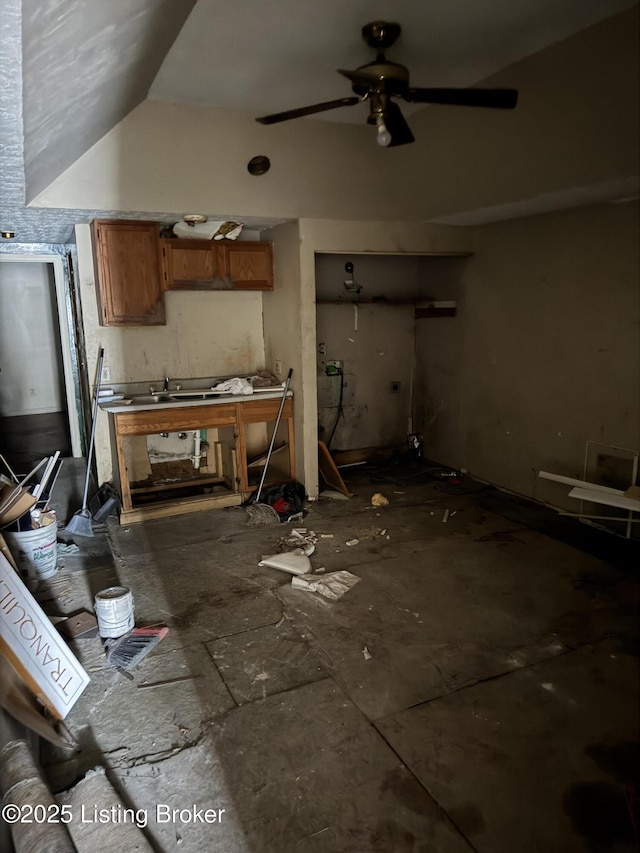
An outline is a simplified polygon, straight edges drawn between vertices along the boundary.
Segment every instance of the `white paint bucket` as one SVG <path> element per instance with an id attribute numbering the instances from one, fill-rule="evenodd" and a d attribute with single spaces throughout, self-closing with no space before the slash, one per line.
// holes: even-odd
<path id="1" fill-rule="evenodd" d="M 8 531 L 4 534 L 21 576 L 28 581 L 38 581 L 50 578 L 56 574 L 57 568 L 57 523 L 55 521 L 45 526 L 27 531 Z"/>
<path id="2" fill-rule="evenodd" d="M 95 594 L 94 607 L 100 636 L 104 638 L 118 638 L 134 628 L 134 609 L 132 593 L 127 587 L 109 587 Z"/>

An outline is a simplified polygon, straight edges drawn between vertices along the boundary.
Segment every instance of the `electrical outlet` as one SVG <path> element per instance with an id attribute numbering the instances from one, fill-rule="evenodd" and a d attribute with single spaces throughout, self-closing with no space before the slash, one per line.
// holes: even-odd
<path id="1" fill-rule="evenodd" d="M 104 364 L 102 368 L 101 381 L 104 382 L 110 382 L 111 380 L 110 367 L 105 365 Z"/>
<path id="2" fill-rule="evenodd" d="M 323 355 L 326 354 L 326 343 L 322 342 L 321 341 L 318 345 L 318 350 L 319 354 Z"/>
<path id="3" fill-rule="evenodd" d="M 275 363 L 275 373 L 278 375 L 282 375 L 282 361 L 280 360 L 275 360 L 274 365 Z"/>
<path id="4" fill-rule="evenodd" d="M 31 389 L 30 387 L 30 396 L 36 396 L 36 389 L 32 387 Z"/>
<path id="5" fill-rule="evenodd" d="M 328 360 L 326 363 L 327 367 L 335 368 L 333 369 L 337 370 L 343 370 L 343 360 L 336 359 L 334 360 Z"/>

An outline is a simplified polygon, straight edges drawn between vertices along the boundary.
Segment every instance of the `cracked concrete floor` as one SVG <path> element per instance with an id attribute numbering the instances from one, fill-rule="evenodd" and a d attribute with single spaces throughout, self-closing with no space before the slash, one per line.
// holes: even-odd
<path id="1" fill-rule="evenodd" d="M 105 666 L 100 639 L 77 641 L 74 648 L 93 679 L 67 721 L 82 747 L 74 756 L 46 746 L 45 768 L 54 791 L 66 789 L 91 768 L 102 765 L 124 804 L 150 815 L 143 832 L 154 849 L 235 853 L 303 851 L 403 852 L 623 851 L 636 849 L 638 740 L 637 588 L 633 546 L 573 522 L 564 528 L 572 545 L 544 533 L 545 522 L 556 536 L 555 515 L 527 517 L 527 505 L 473 483 L 457 491 L 411 471 L 350 470 L 351 501 L 311 503 L 303 525 L 319 534 L 313 568 L 347 569 L 362 578 L 338 603 L 291 587 L 289 574 L 257 566 L 262 555 L 275 551 L 285 526 L 250 528 L 243 509 L 233 508 L 122 527 L 109 525 L 115 577 L 134 592 L 137 625 L 166 621 L 169 636 L 127 677 Z M 66 613 L 87 606 L 103 579 L 90 571 L 61 573 Z M 225 808 L 220 823 L 202 824 L 183 813 L 174 821 L 156 820 L 158 803 L 173 809 Z M 388 495 L 391 506 L 377 510 L 369 504 L 375 490 Z"/>

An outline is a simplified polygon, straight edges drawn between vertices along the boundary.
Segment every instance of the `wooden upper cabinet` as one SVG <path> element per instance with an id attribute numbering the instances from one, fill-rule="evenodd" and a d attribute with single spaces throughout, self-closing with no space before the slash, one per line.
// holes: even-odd
<path id="1" fill-rule="evenodd" d="M 159 245 L 158 223 L 129 221 L 93 220 L 92 227 L 99 321 L 101 326 L 165 325 L 165 315 Z"/>
<path id="2" fill-rule="evenodd" d="M 272 244 L 267 242 L 257 242 L 225 242 L 223 246 L 225 255 L 225 270 L 234 284 L 234 289 L 251 290 L 274 290 L 274 284 Z"/>
<path id="3" fill-rule="evenodd" d="M 161 240 L 162 251 L 165 275 L 165 288 L 170 289 L 215 289 L 223 283 L 225 278 L 223 248 L 218 242 L 202 240 L 178 239 L 165 238 Z"/>
<path id="4" fill-rule="evenodd" d="M 208 241 L 171 238 L 161 239 L 166 289 L 212 290 L 229 288 L 241 290 L 273 290 L 273 261 L 272 244 L 267 242 Z"/>

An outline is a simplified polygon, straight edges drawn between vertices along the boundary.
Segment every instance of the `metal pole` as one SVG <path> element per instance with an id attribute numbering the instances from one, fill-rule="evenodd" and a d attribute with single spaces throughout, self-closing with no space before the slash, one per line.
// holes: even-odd
<path id="1" fill-rule="evenodd" d="M 273 449 L 277 432 L 280 422 L 288 391 L 289 385 L 292 375 L 293 370 L 290 367 L 285 384 L 284 390 L 270 443 L 265 464 L 255 500 L 255 504 L 259 502 Z"/>

